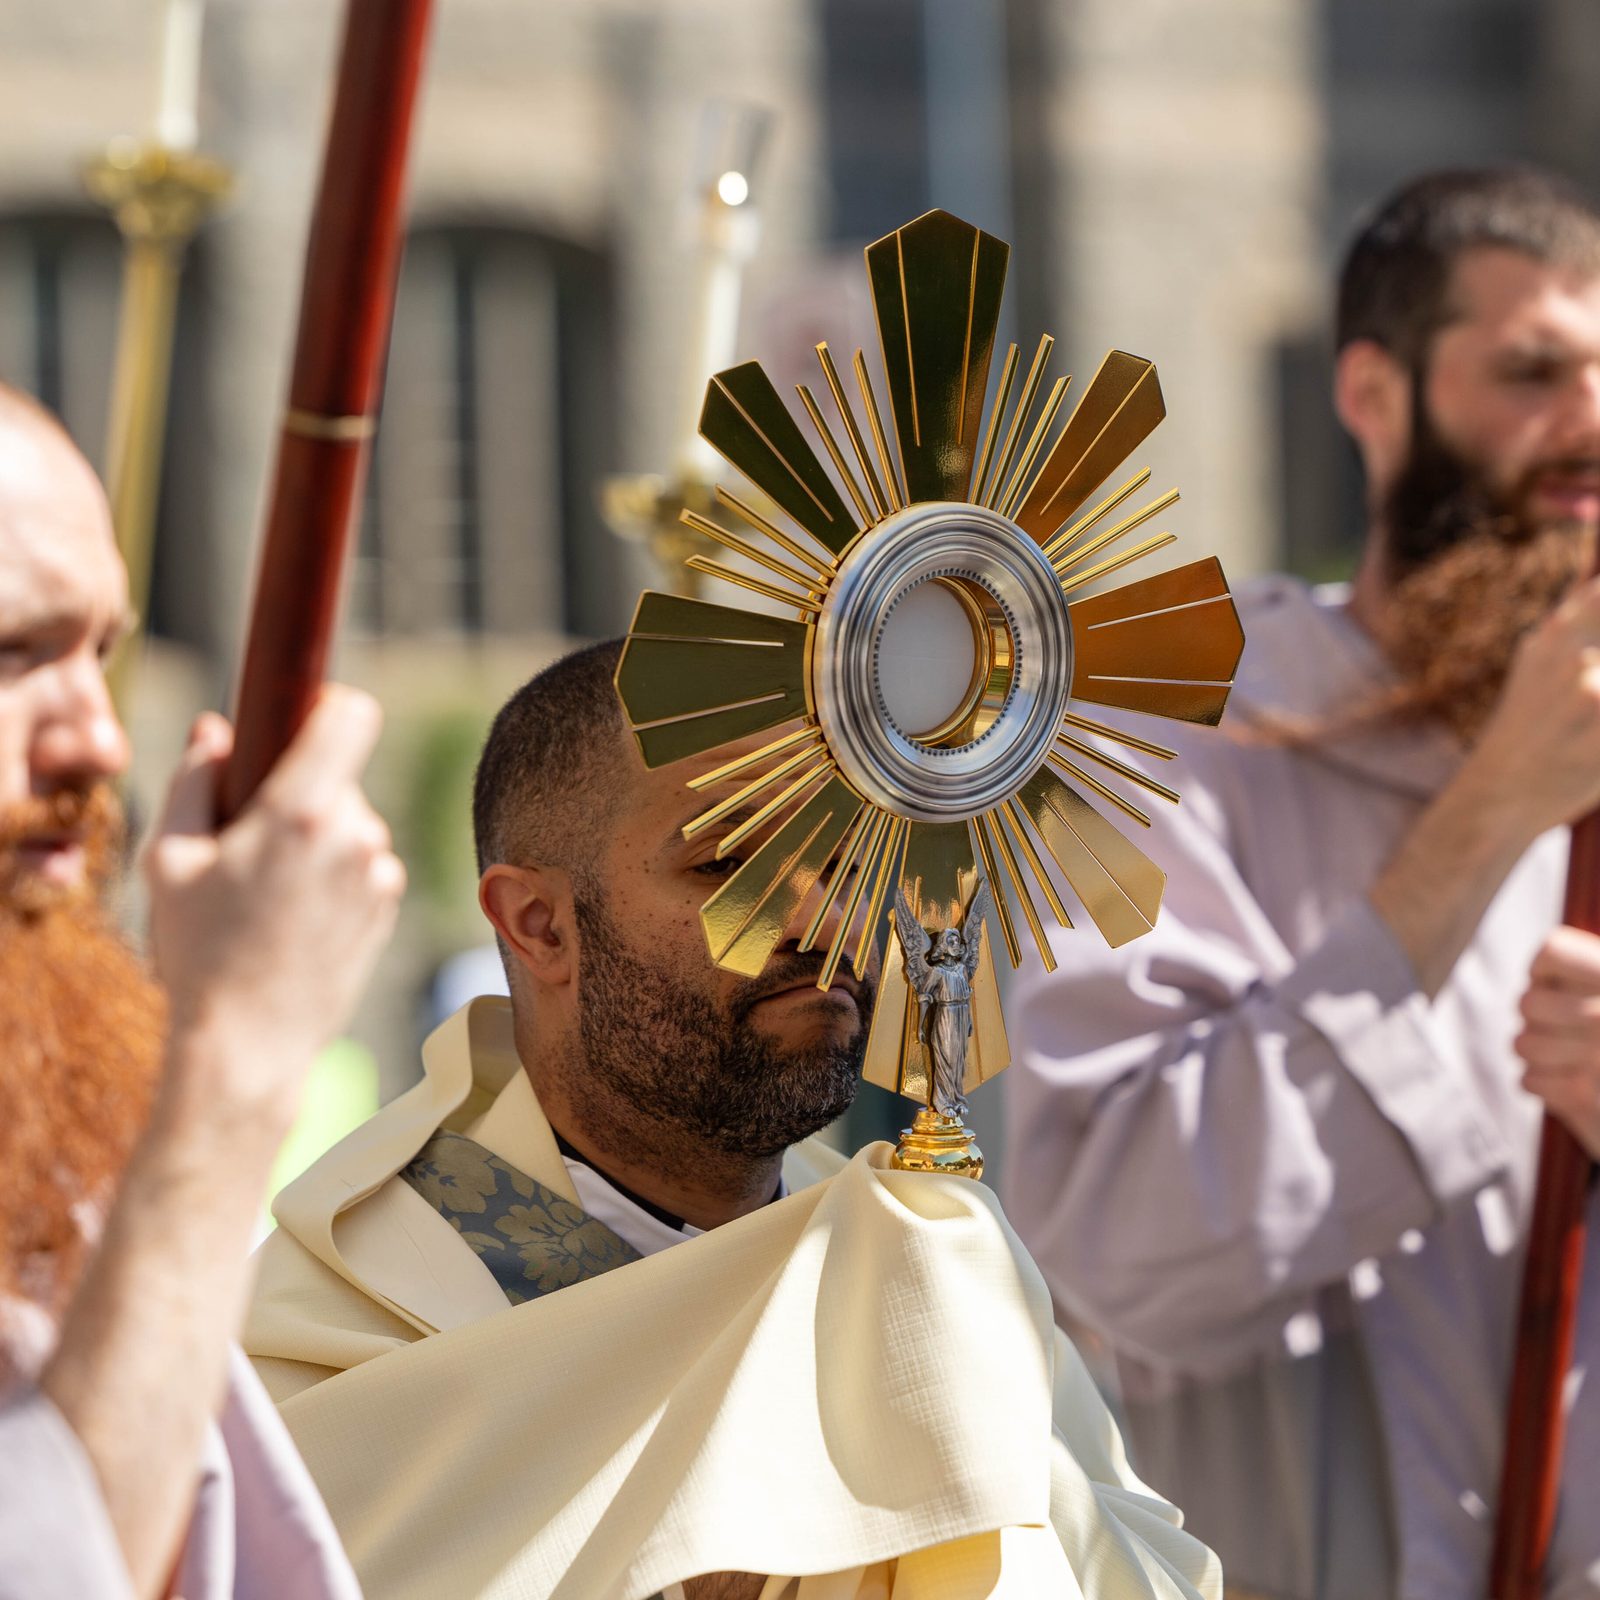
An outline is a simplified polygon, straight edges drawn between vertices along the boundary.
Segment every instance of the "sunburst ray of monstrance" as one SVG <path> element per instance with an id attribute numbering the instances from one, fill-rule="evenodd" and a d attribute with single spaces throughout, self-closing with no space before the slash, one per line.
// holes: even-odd
<path id="1" fill-rule="evenodd" d="M 648 591 L 641 598 L 617 673 L 617 686 L 644 760 L 651 768 L 771 734 L 691 783 L 721 796 L 684 830 L 691 838 L 724 826 L 716 855 L 747 855 L 701 910 L 711 957 L 724 968 L 755 977 L 793 926 L 811 950 L 836 909 L 818 987 L 828 989 L 846 959 L 859 974 L 881 953 L 880 991 L 864 1065 L 866 1079 L 931 1106 L 933 1077 L 891 907 L 900 884 L 924 929 L 959 928 L 983 878 L 991 884 L 997 931 L 1013 966 L 1021 960 L 1023 922 L 1048 969 L 1055 965 L 1035 893 L 1064 928 L 1072 898 L 1113 946 L 1147 932 L 1159 910 L 1165 875 L 1101 808 L 1148 827 L 1149 819 L 1124 788 L 1174 803 L 1178 796 L 1105 746 L 1164 761 L 1174 752 L 1079 712 L 1082 702 L 1212 725 L 1221 718 L 1244 638 L 1218 561 L 1206 559 L 1086 597 L 1081 591 L 1172 542 L 1166 531 L 1129 539 L 1178 499 L 1174 490 L 1124 513 L 1151 475 L 1144 470 L 1087 504 L 1166 413 L 1153 363 L 1116 350 L 1107 355 L 1064 424 L 1056 428 L 1070 380 L 1060 377 L 1039 404 L 1052 340 L 1042 338 L 1017 394 L 1018 347 L 1008 348 L 991 405 L 984 405 L 1009 253 L 1006 243 L 942 211 L 932 211 L 865 250 L 889 405 L 887 426 L 863 352 L 851 362 L 859 414 L 826 343 L 816 348 L 838 430 L 805 384 L 797 392 L 832 475 L 756 361 L 719 371 L 708 384 L 699 431 L 766 499 L 717 491 L 747 533 L 686 513 L 704 536 L 741 557 L 740 567 L 692 556 L 696 569 L 761 596 L 782 615 Z M 973 970 L 966 1085 L 987 1081 L 1010 1062 L 988 940 Z M 955 1162 L 951 1170 L 981 1171 L 981 1158 Z"/>

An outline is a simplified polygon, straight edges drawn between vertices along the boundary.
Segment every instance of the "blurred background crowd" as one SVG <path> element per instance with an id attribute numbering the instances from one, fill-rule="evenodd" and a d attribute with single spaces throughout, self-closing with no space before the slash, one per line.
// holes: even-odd
<path id="1" fill-rule="evenodd" d="M 621 539 L 601 503 L 608 479 L 684 467 L 704 377 L 705 188 L 721 174 L 728 127 L 744 129 L 751 228 L 731 354 L 813 382 L 816 339 L 847 351 L 872 337 L 860 247 L 934 205 L 948 209 L 1012 242 L 1004 339 L 1057 334 L 1056 371 L 1086 376 L 1112 345 L 1157 361 L 1170 419 L 1140 459 L 1184 492 L 1172 562 L 1217 552 L 1235 581 L 1280 566 L 1317 578 L 1346 575 L 1362 531 L 1355 467 L 1328 406 L 1330 285 L 1339 250 L 1360 210 L 1424 167 L 1531 159 L 1587 183 L 1600 177 L 1600 111 L 1580 69 L 1600 53 L 1600 12 L 1590 0 L 943 0 L 443 0 L 427 78 L 388 388 L 366 499 L 338 675 L 379 694 L 389 721 L 371 786 L 412 874 L 405 916 L 356 1028 L 357 1099 L 396 1093 L 415 1072 L 417 1037 L 454 982 L 451 959 L 483 944 L 467 822 L 471 771 L 488 717 L 512 687 L 572 642 L 623 632 L 640 588 L 663 580 L 646 545 Z M 197 147 L 230 167 L 236 190 L 189 244 L 179 299 L 145 654 L 128 692 L 137 803 L 147 816 L 196 708 L 229 700 L 286 365 L 341 8 L 315 0 L 209 0 L 200 56 Z M 147 135 L 157 106 L 163 10 L 160 0 L 0 1 L 0 378 L 40 395 L 104 467 L 124 242 L 81 172 L 115 135 Z"/>

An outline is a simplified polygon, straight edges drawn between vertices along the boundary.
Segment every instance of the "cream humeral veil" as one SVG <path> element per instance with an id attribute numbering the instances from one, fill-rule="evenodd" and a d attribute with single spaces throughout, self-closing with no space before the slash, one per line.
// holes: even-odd
<path id="1" fill-rule="evenodd" d="M 1129 1470 L 1115 1426 L 1071 1345 L 1056 1332 L 1043 1282 L 986 1187 L 963 1179 L 888 1171 L 886 1144 L 844 1162 L 812 1141 L 789 1156 L 790 1197 L 687 1243 L 513 1309 L 460 1235 L 396 1174 L 440 1125 L 462 1129 L 506 1095 L 526 1102 L 506 1159 L 575 1202 L 566 1171 L 516 1058 L 507 1003 L 483 998 L 458 1013 L 427 1042 L 424 1080 L 356 1131 L 280 1196 L 244 1339 L 325 1497 L 371 1599 L 640 1600 L 690 1576 L 722 1569 L 773 1574 L 762 1600 L 1042 1600 L 1046 1597 L 1218 1596 L 1222 1583 L 1215 1558 Z"/>

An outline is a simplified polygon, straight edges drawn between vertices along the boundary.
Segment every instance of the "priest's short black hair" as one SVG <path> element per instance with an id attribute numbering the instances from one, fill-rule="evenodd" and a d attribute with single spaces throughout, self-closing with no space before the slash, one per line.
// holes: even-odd
<path id="1" fill-rule="evenodd" d="M 1434 171 L 1412 181 L 1385 200 L 1361 227 L 1347 253 L 1339 279 L 1336 342 L 1340 350 L 1355 340 L 1372 339 L 1415 372 L 1423 370 L 1434 337 L 1452 318 L 1450 294 L 1453 267 L 1463 253 L 1476 248 L 1504 247 L 1544 263 L 1600 273 L 1600 213 L 1582 190 L 1553 174 L 1526 165 Z"/>
<path id="2" fill-rule="evenodd" d="M 610 640 L 579 649 L 543 669 L 515 692 L 494 718 L 475 772 L 473 822 L 479 872 L 495 862 L 524 866 L 558 866 L 583 876 L 609 820 L 621 784 L 627 734 L 614 680 L 624 641 Z"/>

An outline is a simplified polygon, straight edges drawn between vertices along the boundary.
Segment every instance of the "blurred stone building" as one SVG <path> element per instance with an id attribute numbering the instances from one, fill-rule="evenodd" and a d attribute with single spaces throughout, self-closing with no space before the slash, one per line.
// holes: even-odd
<path id="1" fill-rule="evenodd" d="M 952 209 L 1014 242 L 1005 336 L 1059 335 L 1058 369 L 1086 377 L 1109 345 L 1158 361 L 1171 418 L 1142 459 L 1184 491 L 1174 560 L 1219 551 L 1236 577 L 1283 561 L 1318 575 L 1340 571 L 1359 528 L 1349 461 L 1327 408 L 1326 290 L 1338 245 L 1359 208 L 1423 165 L 1531 157 L 1592 177 L 1600 115 L 1583 63 L 1600 60 L 1600 12 L 1586 0 L 953 0 L 439 0 L 389 384 L 351 591 L 342 673 L 378 690 L 391 720 L 374 786 L 411 863 L 415 888 L 403 931 L 361 1026 L 399 1084 L 409 1071 L 421 992 L 440 959 L 478 938 L 464 813 L 471 763 L 487 717 L 504 693 L 571 639 L 623 629 L 649 564 L 603 526 L 595 491 L 607 473 L 669 468 L 689 433 L 694 385 L 687 333 L 696 280 L 686 198 L 703 102 L 722 95 L 770 108 L 775 126 L 758 184 L 762 241 L 748 278 L 739 350 L 795 372 L 816 337 L 862 338 L 859 246 L 933 204 Z M 228 696 L 289 345 L 341 7 L 332 0 L 212 0 L 206 13 L 201 146 L 236 169 L 239 195 L 195 242 L 184 281 L 151 620 L 155 640 L 133 710 L 146 804 L 193 708 Z M 149 127 L 155 95 L 159 0 L 81 0 L 56 8 L 0 0 L 0 373 L 56 406 L 94 459 L 103 452 L 119 261 L 116 230 L 84 197 L 76 172 L 110 135 Z"/>

